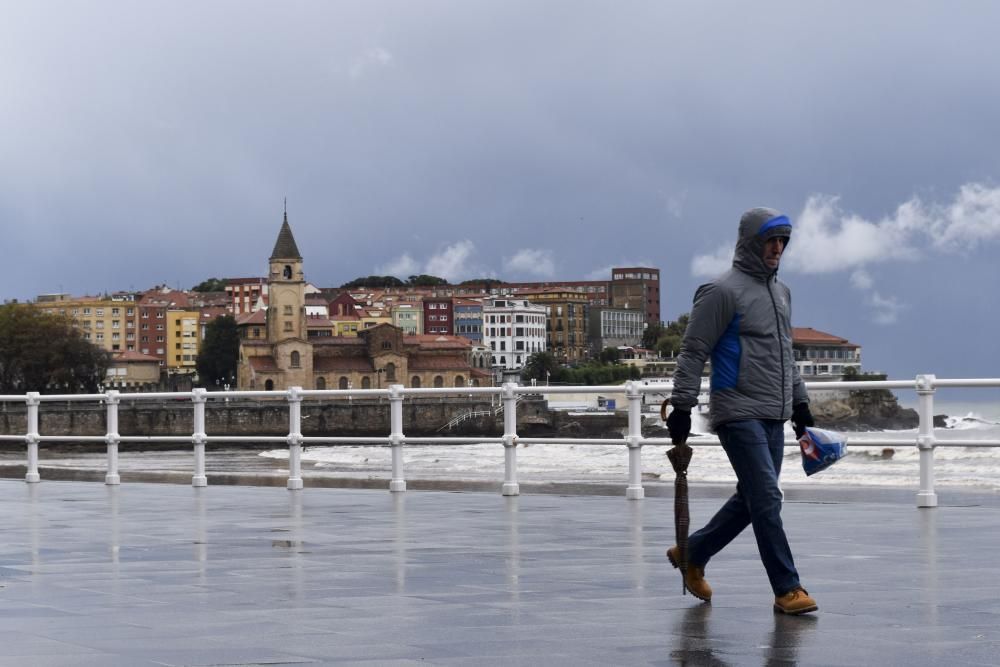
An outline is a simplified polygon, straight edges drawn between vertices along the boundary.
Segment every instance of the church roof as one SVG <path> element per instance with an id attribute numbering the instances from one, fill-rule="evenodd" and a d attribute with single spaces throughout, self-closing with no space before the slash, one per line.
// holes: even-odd
<path id="1" fill-rule="evenodd" d="M 285 213 L 283 223 L 270 258 L 271 260 L 278 259 L 291 259 L 302 260 L 287 219 L 287 213 Z"/>

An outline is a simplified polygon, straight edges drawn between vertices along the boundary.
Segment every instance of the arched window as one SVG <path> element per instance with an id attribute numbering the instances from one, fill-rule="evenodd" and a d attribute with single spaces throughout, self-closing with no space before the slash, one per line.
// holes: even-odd
<path id="1" fill-rule="evenodd" d="M 473 385 L 474 387 L 478 387 L 480 386 L 480 382 L 478 379 L 474 379 L 473 381 Z"/>
<path id="2" fill-rule="evenodd" d="M 371 381 L 370 377 L 366 376 L 362 379 L 362 389 L 370 389 L 371 387 Z"/>
<path id="3" fill-rule="evenodd" d="M 292 277 L 292 267 L 289 265 L 285 265 L 285 266 L 283 270 L 283 277 L 286 279 L 291 279 Z"/>
<path id="4" fill-rule="evenodd" d="M 411 379 L 411 387 L 414 388 L 420 388 L 421 386 L 421 380 L 419 376 L 413 376 Z"/>
<path id="5" fill-rule="evenodd" d="M 455 379 L 454 380 L 454 386 L 457 387 L 464 387 L 465 385 L 465 381 L 463 376 L 461 375 L 456 375 Z"/>
<path id="6" fill-rule="evenodd" d="M 443 377 L 439 375 L 438 375 L 434 377 L 434 387 L 437 388 L 442 388 L 444 383 Z"/>
<path id="7" fill-rule="evenodd" d="M 347 377 L 341 376 L 339 380 L 339 389 L 344 390 L 348 389 L 349 382 Z"/>
<path id="8" fill-rule="evenodd" d="M 265 382 L 264 390 L 268 391 L 272 391 L 274 388 L 274 384 L 273 380 L 269 379 Z"/>
<path id="9" fill-rule="evenodd" d="M 324 377 L 318 377 L 316 380 L 316 390 L 326 390 L 326 381 Z"/>
<path id="10" fill-rule="evenodd" d="M 291 367 L 296 368 L 300 367 L 301 363 L 300 353 L 297 351 L 292 351 L 290 357 Z"/>
<path id="11" fill-rule="evenodd" d="M 396 381 L 396 366 L 392 363 L 388 363 L 385 367 L 385 373 L 387 381 Z"/>

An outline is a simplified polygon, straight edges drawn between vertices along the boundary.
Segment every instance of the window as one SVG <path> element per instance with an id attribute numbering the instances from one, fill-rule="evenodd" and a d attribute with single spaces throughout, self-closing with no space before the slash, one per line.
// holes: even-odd
<path id="1" fill-rule="evenodd" d="M 285 265 L 282 274 L 285 279 L 291 279 L 292 277 L 292 269 L 290 265 Z"/>
<path id="2" fill-rule="evenodd" d="M 392 363 L 388 363 L 385 367 L 386 381 L 396 381 L 396 366 Z"/>
<path id="3" fill-rule="evenodd" d="M 411 379 L 411 387 L 414 388 L 420 388 L 421 386 L 421 380 L 419 376 L 413 376 Z"/>
<path id="4" fill-rule="evenodd" d="M 96 309 L 95 314 L 96 316 L 101 317 L 104 315 L 104 310 L 103 308 L 100 308 Z"/>
<path id="5" fill-rule="evenodd" d="M 288 315 L 289 316 L 293 314 L 293 309 L 292 305 L 284 305 L 283 309 L 284 315 Z"/>
<path id="6" fill-rule="evenodd" d="M 324 377 L 320 377 L 316 379 L 316 390 L 326 390 L 326 382 Z"/>
<path id="7" fill-rule="evenodd" d="M 300 353 L 297 351 L 292 351 L 290 357 L 291 366 L 294 368 L 299 368 L 301 364 Z"/>
<path id="8" fill-rule="evenodd" d="M 463 376 L 461 375 L 456 375 L 455 379 L 454 380 L 454 386 L 457 387 L 464 387 L 465 385 L 465 381 Z"/>
<path id="9" fill-rule="evenodd" d="M 370 377 L 366 376 L 362 378 L 362 389 L 370 389 L 371 387 L 371 381 Z"/>
<path id="10" fill-rule="evenodd" d="M 156 336 L 156 342 L 160 343 L 164 342 L 164 336 L 160 335 L 158 336 Z"/>
<path id="11" fill-rule="evenodd" d="M 286 331 L 292 331 L 293 327 L 292 322 L 288 321 L 284 322 L 283 330 Z"/>
<path id="12" fill-rule="evenodd" d="M 392 345 L 391 341 L 383 341 L 381 347 L 384 350 L 390 350 L 392 349 Z"/>
<path id="13" fill-rule="evenodd" d="M 349 382 L 347 377 L 341 376 L 339 380 L 339 384 L 338 385 L 340 390 L 345 390 L 349 388 Z"/>
<path id="14" fill-rule="evenodd" d="M 439 375 L 438 375 L 434 377 L 433 383 L 435 388 L 442 388 L 444 383 L 443 377 Z"/>
<path id="15" fill-rule="evenodd" d="M 273 380 L 269 379 L 265 381 L 265 387 L 264 387 L 266 391 L 273 391 L 274 388 L 274 384 Z"/>

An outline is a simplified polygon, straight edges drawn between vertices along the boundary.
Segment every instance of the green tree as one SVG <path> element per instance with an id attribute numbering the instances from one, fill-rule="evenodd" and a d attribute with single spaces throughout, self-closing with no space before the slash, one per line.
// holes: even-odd
<path id="1" fill-rule="evenodd" d="M 225 291 L 226 283 L 225 279 L 219 279 L 212 277 L 214 278 L 209 278 L 192 287 L 192 291 L 199 292 L 218 292 Z"/>
<path id="2" fill-rule="evenodd" d="M 111 362 L 111 354 L 85 340 L 70 318 L 62 315 L 46 313 L 31 304 L 7 304 L 0 307 L 0 393 L 20 394 L 32 391 L 44 392 L 93 393 L 104 379 Z"/>
<path id="3" fill-rule="evenodd" d="M 205 337 L 196 361 L 196 365 L 201 385 L 210 386 L 219 383 L 227 383 L 236 377 L 239 348 L 239 334 L 235 319 L 230 315 L 224 315 L 215 319 L 207 325 Z"/>
<path id="4" fill-rule="evenodd" d="M 620 352 L 618 348 L 609 346 L 601 350 L 598 356 L 599 361 L 603 363 L 614 364 L 618 363 L 620 356 Z"/>
<path id="5" fill-rule="evenodd" d="M 655 344 L 655 348 L 661 357 L 673 357 L 679 354 L 684 335 L 690 316 L 686 313 L 679 316 L 678 319 L 668 324 L 663 330 Z"/>
<path id="6" fill-rule="evenodd" d="M 412 275 L 407 279 L 406 284 L 409 286 L 440 286 L 449 284 L 447 280 L 439 277 L 425 274 L 421 274 L 417 275 Z"/>
<path id="7" fill-rule="evenodd" d="M 478 278 L 476 279 L 470 279 L 462 281 L 459 285 L 477 285 L 488 289 L 492 287 L 500 286 L 506 284 L 503 280 L 491 278 Z"/>
<path id="8" fill-rule="evenodd" d="M 529 356 L 521 372 L 521 376 L 523 380 L 529 381 L 533 379 L 540 381 L 557 381 L 560 376 L 560 368 L 554 356 L 548 352 L 536 352 Z"/>
<path id="9" fill-rule="evenodd" d="M 387 287 L 402 287 L 406 285 L 402 280 L 393 276 L 368 276 L 366 277 L 360 277 L 341 285 L 341 288 L 372 287 L 382 288 Z"/>
<path id="10" fill-rule="evenodd" d="M 660 323 L 654 323 L 647 326 L 643 333 L 642 340 L 642 347 L 646 349 L 654 349 L 658 340 L 665 333 L 665 327 Z"/>

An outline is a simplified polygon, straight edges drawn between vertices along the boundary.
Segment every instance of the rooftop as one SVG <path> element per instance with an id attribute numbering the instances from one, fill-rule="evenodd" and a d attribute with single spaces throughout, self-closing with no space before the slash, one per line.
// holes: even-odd
<path id="1" fill-rule="evenodd" d="M 777 616 L 750 531 L 737 538 L 707 569 L 716 597 L 710 605 L 681 594 L 680 580 L 663 555 L 672 540 L 672 501 L 668 496 L 628 502 L 622 496 L 534 494 L 506 498 L 495 492 L 413 491 L 396 495 L 380 489 L 310 488 L 294 493 L 280 487 L 125 483 L 119 487 L 90 482 L 0 480 L 0 618 L 0 665 L 212 665 L 356 663 L 390 665 L 826 664 L 991 665 L 1000 650 L 1000 579 L 996 575 L 998 496 L 981 503 L 970 497 L 934 509 L 916 510 L 910 493 L 898 497 L 860 489 L 837 498 L 789 492 L 784 513 L 797 564 L 821 611 L 804 617 Z M 694 487 L 691 511 L 694 525 L 701 525 L 721 502 L 703 487 Z"/>

